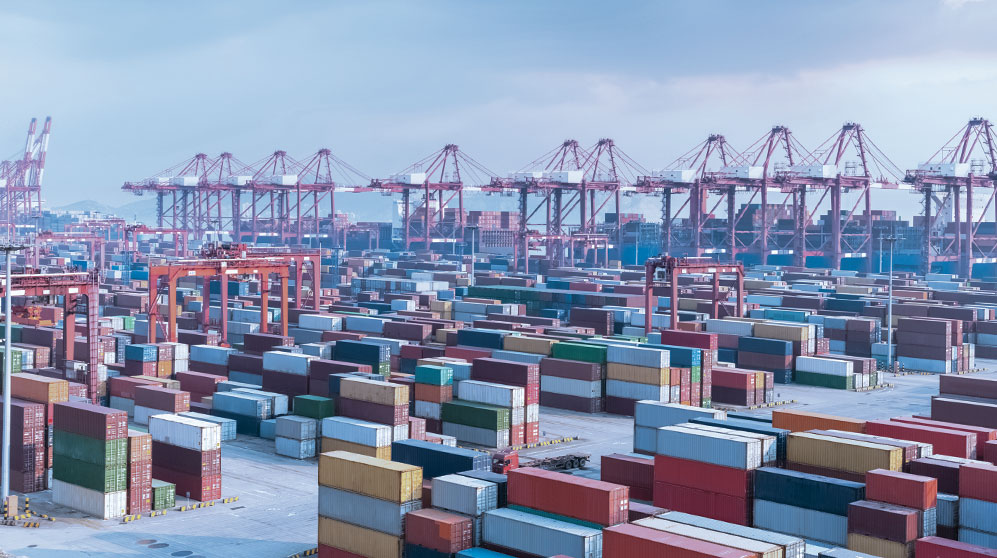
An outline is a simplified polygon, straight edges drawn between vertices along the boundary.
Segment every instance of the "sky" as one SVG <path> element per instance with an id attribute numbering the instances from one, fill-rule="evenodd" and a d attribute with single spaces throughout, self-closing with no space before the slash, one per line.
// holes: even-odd
<path id="1" fill-rule="evenodd" d="M 281 148 L 301 160 L 325 146 L 370 177 L 387 177 L 451 142 L 499 176 L 518 170 L 570 137 L 587 146 L 607 137 L 646 169 L 660 169 L 713 133 L 722 133 L 736 149 L 746 148 L 776 124 L 788 126 L 802 146 L 813 149 L 849 121 L 860 122 L 871 139 L 903 170 L 928 159 L 974 115 L 997 118 L 997 44 L 991 38 L 997 0 L 797 0 L 750 2 L 741 0 L 649 1 L 530 0 L 322 1 L 44 1 L 0 4 L 0 108 L 0 154 L 20 151 L 29 118 L 53 116 L 43 196 L 50 207 L 90 198 L 117 207 L 133 200 L 119 189 L 124 182 L 152 176 L 198 153 L 230 152 L 249 164 Z M 911 196 L 878 194 L 875 203 L 911 215 L 918 209 Z M 652 213 L 658 202 L 631 202 Z M 339 206 L 349 208 L 348 196 L 338 197 Z"/>

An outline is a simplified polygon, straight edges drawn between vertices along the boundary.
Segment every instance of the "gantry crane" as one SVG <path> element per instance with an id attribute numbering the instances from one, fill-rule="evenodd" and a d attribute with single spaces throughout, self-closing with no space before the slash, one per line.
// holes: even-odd
<path id="1" fill-rule="evenodd" d="M 644 307 L 645 317 L 645 337 L 652 332 L 653 308 L 652 304 L 654 287 L 657 280 L 657 270 L 663 269 L 670 288 L 670 321 L 667 329 L 674 330 L 678 328 L 678 276 L 684 274 L 712 274 L 713 294 L 712 292 L 713 317 L 719 317 L 719 305 L 721 301 L 719 289 L 719 274 L 736 274 L 736 299 L 735 316 L 742 317 L 744 309 L 744 269 L 742 263 L 720 264 L 708 258 L 678 258 L 670 256 L 663 256 L 649 259 L 645 262 L 645 302 Z"/>

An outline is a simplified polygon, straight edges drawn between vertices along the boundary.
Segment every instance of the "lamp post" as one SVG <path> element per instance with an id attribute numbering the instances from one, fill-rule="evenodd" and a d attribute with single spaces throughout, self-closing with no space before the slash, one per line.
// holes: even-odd
<path id="1" fill-rule="evenodd" d="M 478 226 L 467 226 L 466 229 L 471 231 L 471 246 L 469 278 L 469 286 L 475 286 L 475 278 L 474 274 L 475 260 L 475 248 L 476 234 L 478 230 Z"/>
<path id="2" fill-rule="evenodd" d="M 0 248 L 5 254 L 5 292 L 4 303 L 5 329 L 3 373 L 3 432 L 2 463 L 0 467 L 0 500 L 5 502 L 10 494 L 11 423 L 12 391 L 10 387 L 12 366 L 11 359 L 11 282 L 12 252 L 19 251 L 25 248 L 25 246 L 8 241 L 0 244 Z"/>
<path id="3" fill-rule="evenodd" d="M 889 245 L 890 251 L 889 270 L 888 293 L 887 337 L 888 350 L 887 359 L 888 369 L 892 371 L 894 368 L 894 354 L 892 340 L 892 330 L 893 326 L 892 322 L 893 310 L 893 292 L 894 248 L 897 237 L 894 233 L 880 240 L 885 240 Z"/>

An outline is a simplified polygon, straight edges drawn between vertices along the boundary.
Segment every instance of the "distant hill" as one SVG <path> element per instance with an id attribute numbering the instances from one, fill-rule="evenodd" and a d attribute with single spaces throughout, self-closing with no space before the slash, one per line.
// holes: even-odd
<path id="1" fill-rule="evenodd" d="M 147 196 L 119 206 L 114 206 L 94 200 L 85 200 L 51 208 L 58 211 L 83 211 L 98 212 L 123 218 L 129 221 L 139 221 L 148 224 L 154 223 L 156 216 L 156 202 L 155 197 Z"/>

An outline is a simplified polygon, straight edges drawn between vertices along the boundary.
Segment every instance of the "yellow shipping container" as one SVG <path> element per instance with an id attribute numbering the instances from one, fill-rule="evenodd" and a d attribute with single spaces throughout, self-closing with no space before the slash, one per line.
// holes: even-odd
<path id="1" fill-rule="evenodd" d="M 552 347 L 556 341 L 551 339 L 545 339 L 523 336 L 508 335 L 504 339 L 503 346 L 503 350 L 514 351 L 550 356 Z"/>
<path id="2" fill-rule="evenodd" d="M 384 533 L 328 518 L 319 515 L 318 543 L 340 549 L 369 558 L 399 558 L 403 556 L 404 539 Z"/>
<path id="3" fill-rule="evenodd" d="M 607 363 L 607 379 L 617 380 L 659 386 L 669 385 L 670 375 L 669 368 L 655 368 L 615 363 Z"/>
<path id="4" fill-rule="evenodd" d="M 809 326 L 799 326 L 784 324 L 764 323 L 760 323 L 754 326 L 754 336 L 764 338 L 804 342 L 808 340 L 809 336 Z"/>
<path id="5" fill-rule="evenodd" d="M 456 329 L 448 328 L 438 328 L 435 333 L 435 341 L 439 343 L 446 343 L 447 339 L 447 334 L 450 332 L 456 332 Z M 451 319 L 450 317 L 444 317 L 444 319 Z"/>
<path id="6" fill-rule="evenodd" d="M 431 300 L 430 303 L 430 310 L 440 312 L 448 312 L 452 310 L 452 301 L 438 300 Z"/>
<path id="7" fill-rule="evenodd" d="M 804 432 L 789 434 L 787 445 L 787 458 L 789 462 L 861 474 L 877 468 L 900 471 L 902 466 L 903 452 L 902 448 L 861 441 L 838 438 Z"/>
<path id="8" fill-rule="evenodd" d="M 345 398 L 392 406 L 409 405 L 409 389 L 407 385 L 393 384 L 375 380 L 368 380 L 364 378 L 344 378 L 340 383 L 340 396 Z"/>
<path id="9" fill-rule="evenodd" d="M 375 447 L 363 445 L 341 440 L 331 438 L 323 437 L 321 441 L 321 452 L 326 453 L 336 451 L 343 451 L 390 461 L 391 457 L 391 445 Z"/>
<path id="10" fill-rule="evenodd" d="M 422 468 L 410 465 L 343 451 L 334 451 L 321 454 L 319 460 L 319 484 L 350 491 L 381 499 L 400 503 L 422 498 Z"/>
<path id="11" fill-rule="evenodd" d="M 884 558 L 912 558 L 914 554 L 915 542 L 902 543 L 868 536 L 855 533 L 848 533 L 848 549 L 867 554 Z"/>

